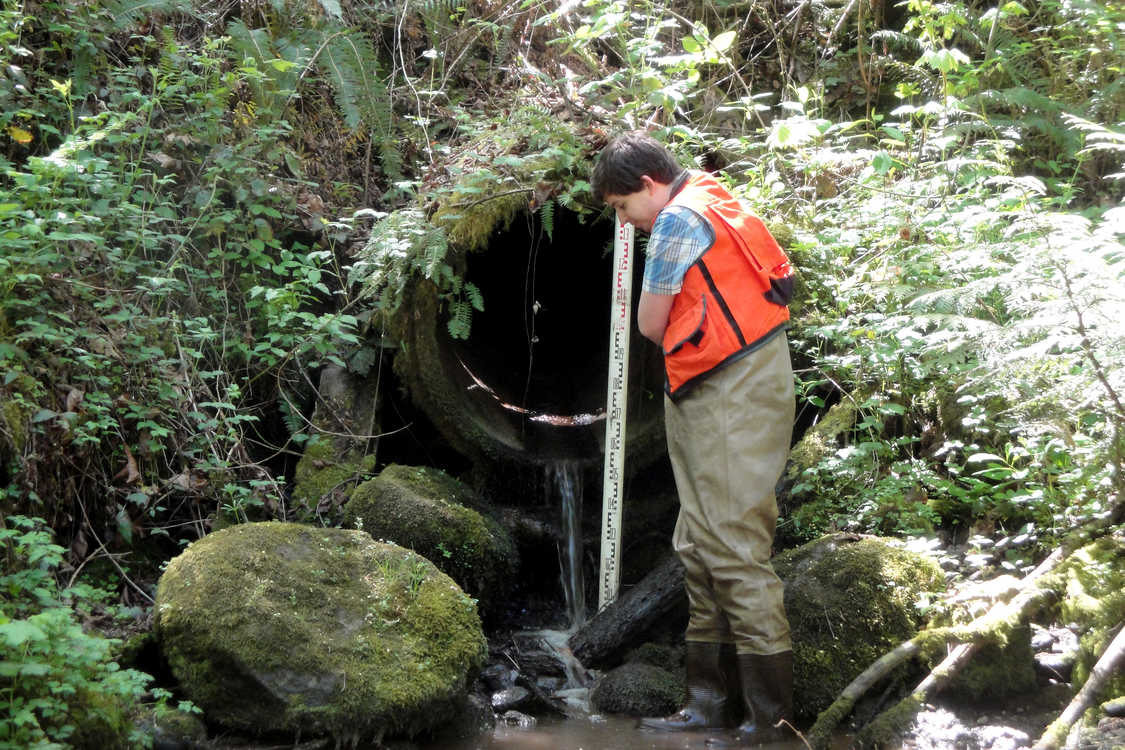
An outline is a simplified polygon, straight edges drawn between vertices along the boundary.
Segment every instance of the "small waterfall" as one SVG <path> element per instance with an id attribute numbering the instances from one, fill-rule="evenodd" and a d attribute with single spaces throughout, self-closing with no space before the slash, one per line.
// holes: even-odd
<path id="1" fill-rule="evenodd" d="M 548 467 L 549 494 L 557 494 L 560 500 L 562 530 L 564 536 L 560 550 L 560 564 L 562 584 L 570 629 L 574 629 L 583 623 L 586 617 L 585 595 L 582 572 L 582 540 L 581 525 L 582 503 L 582 478 L 580 465 L 575 462 L 558 462 Z"/>

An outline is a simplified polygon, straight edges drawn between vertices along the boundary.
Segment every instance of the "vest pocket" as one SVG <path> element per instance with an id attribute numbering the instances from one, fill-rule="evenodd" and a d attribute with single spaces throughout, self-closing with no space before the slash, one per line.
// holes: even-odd
<path id="1" fill-rule="evenodd" d="M 704 335 L 707 307 L 706 297 L 701 295 L 698 302 L 680 314 L 670 322 L 663 339 L 663 347 L 665 355 L 673 355 L 688 344 L 698 347 Z"/>

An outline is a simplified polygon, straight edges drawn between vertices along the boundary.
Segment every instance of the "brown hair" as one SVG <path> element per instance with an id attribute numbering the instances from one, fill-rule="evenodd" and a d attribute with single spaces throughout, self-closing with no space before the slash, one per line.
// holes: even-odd
<path id="1" fill-rule="evenodd" d="M 646 175 L 655 181 L 664 184 L 671 184 L 684 170 L 669 151 L 659 142 L 644 133 L 635 132 L 618 135 L 604 148 L 592 172 L 591 183 L 594 195 L 603 201 L 606 195 L 626 195 L 640 190 L 644 186 L 641 177 Z"/>

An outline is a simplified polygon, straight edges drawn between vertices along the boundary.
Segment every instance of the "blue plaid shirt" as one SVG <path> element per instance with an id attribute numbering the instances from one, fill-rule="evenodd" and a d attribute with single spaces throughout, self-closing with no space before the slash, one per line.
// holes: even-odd
<path id="1" fill-rule="evenodd" d="M 681 292 L 683 279 L 687 271 L 715 241 L 712 227 L 706 220 L 687 207 L 672 204 L 666 207 L 657 215 L 647 246 L 642 290 L 648 293 L 662 295 L 673 295 Z"/>

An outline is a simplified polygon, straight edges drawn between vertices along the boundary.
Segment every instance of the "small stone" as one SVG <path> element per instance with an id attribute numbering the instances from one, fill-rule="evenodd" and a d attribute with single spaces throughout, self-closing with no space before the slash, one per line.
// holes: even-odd
<path id="1" fill-rule="evenodd" d="M 1125 697 L 1121 697 L 1106 702 L 1102 704 L 1101 708 L 1108 716 L 1115 717 L 1125 717 Z"/>
<path id="2" fill-rule="evenodd" d="M 1011 543 L 1013 547 L 1021 547 L 1029 544 L 1032 540 L 1032 534 L 1025 533 L 1017 536 L 1012 539 Z"/>
<path id="3" fill-rule="evenodd" d="M 1035 668 L 1037 673 L 1045 677 L 1056 679 L 1062 682 L 1069 682 L 1076 659 L 1076 653 L 1063 654 L 1045 652 L 1034 654 Z"/>
<path id="4" fill-rule="evenodd" d="M 522 705 L 527 701 L 531 694 L 529 690 L 520 686 L 514 686 L 495 692 L 491 697 L 491 702 L 494 709 L 498 711 L 506 711 Z"/>
<path id="5" fill-rule="evenodd" d="M 527 729 L 534 727 L 537 723 L 537 719 L 514 710 L 508 710 L 501 716 L 501 720 L 506 724 L 510 726 L 516 726 L 520 728 Z"/>
<path id="6" fill-rule="evenodd" d="M 553 676 L 538 676 L 535 682 L 537 687 L 541 690 L 547 693 L 552 693 L 559 689 L 565 684 L 565 680 L 561 678 Z"/>
<path id="7" fill-rule="evenodd" d="M 975 536 L 969 540 L 969 544 L 983 550 L 992 548 L 995 544 L 995 542 L 987 537 L 979 536 Z"/>
<path id="8" fill-rule="evenodd" d="M 1030 625 L 1032 633 L 1031 644 L 1033 651 L 1037 652 L 1050 650 L 1056 639 L 1051 631 L 1032 622 Z"/>
<path id="9" fill-rule="evenodd" d="M 943 570 L 950 571 L 955 571 L 959 569 L 960 565 L 959 561 L 955 558 L 946 556 L 939 559 L 939 565 Z"/>
<path id="10" fill-rule="evenodd" d="M 483 669 L 480 676 L 490 690 L 496 691 L 505 689 L 515 684 L 516 677 L 518 673 L 513 669 L 506 665 L 501 663 L 494 663 Z"/>
<path id="11" fill-rule="evenodd" d="M 1019 572 L 1019 567 L 1015 564 L 1007 560 L 1005 560 L 1000 563 L 1000 567 L 1004 570 L 1010 572 Z"/>
<path id="12" fill-rule="evenodd" d="M 966 565 L 968 565 L 974 569 L 979 569 L 991 563 L 993 559 L 992 554 L 977 553 L 979 554 L 974 554 L 966 555 L 964 561 Z"/>
<path id="13" fill-rule="evenodd" d="M 995 552 L 1001 552 L 1005 550 L 1012 545 L 1012 537 L 1003 537 L 995 543 L 993 548 Z"/>

